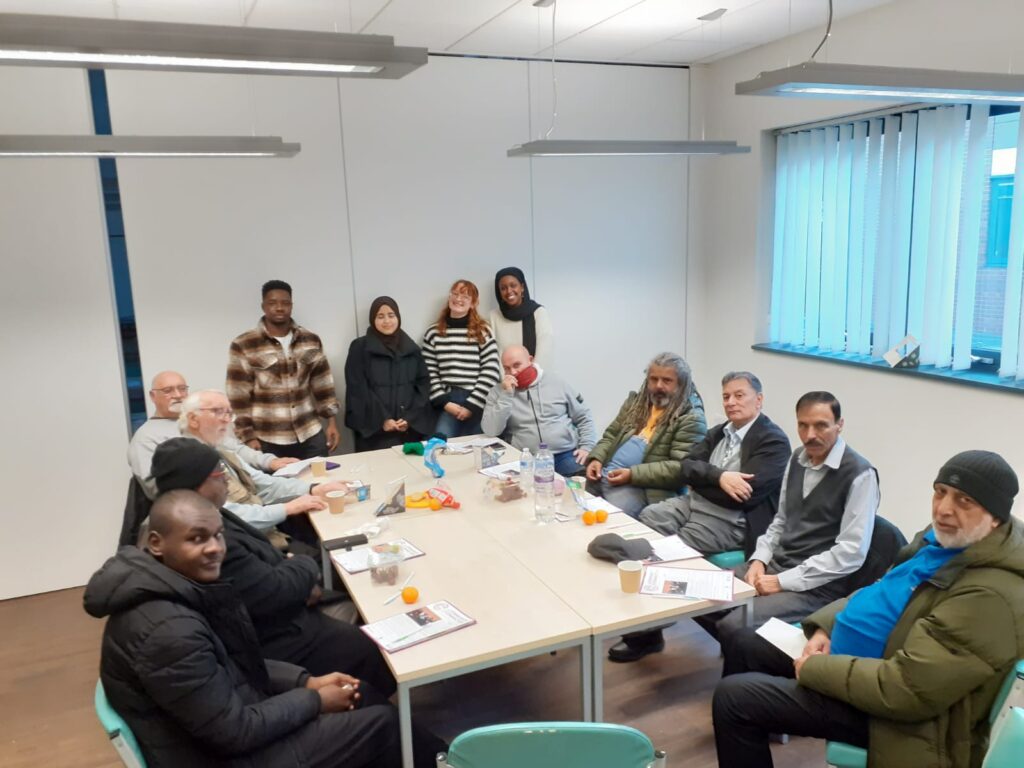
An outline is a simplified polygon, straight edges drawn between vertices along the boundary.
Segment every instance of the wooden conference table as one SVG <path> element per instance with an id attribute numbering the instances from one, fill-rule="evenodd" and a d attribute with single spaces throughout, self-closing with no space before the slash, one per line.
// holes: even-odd
<path id="1" fill-rule="evenodd" d="M 392 654 L 384 654 L 398 684 L 398 705 L 404 766 L 412 767 L 410 691 L 413 687 L 559 649 L 579 646 L 583 720 L 602 720 L 604 641 L 627 633 L 722 609 L 723 604 L 704 600 L 676 600 L 621 592 L 616 567 L 588 555 L 586 545 L 601 532 L 661 536 L 622 513 L 610 515 L 607 524 L 586 526 L 579 520 L 538 525 L 534 520 L 532 497 L 503 503 L 484 496 L 485 478 L 476 471 L 473 454 L 442 454 L 443 480 L 462 506 L 459 510 L 412 509 L 386 518 L 373 517 L 388 482 L 404 476 L 407 494 L 425 490 L 437 484 L 420 456 L 403 455 L 399 448 L 331 457 L 340 467 L 329 472 L 330 479 L 359 479 L 372 485 L 371 499 L 348 505 L 340 516 L 325 511 L 309 515 L 322 540 L 339 537 L 364 524 L 388 520 L 389 527 L 376 541 L 406 538 L 426 555 L 403 563 L 400 579 L 415 571 L 413 583 L 420 591 L 419 605 L 445 599 L 476 620 L 476 624 Z M 336 568 L 367 623 L 409 610 L 401 601 L 383 605 L 398 587 L 372 584 L 368 573 L 350 574 Z M 749 603 L 756 592 L 743 581 L 734 580 L 734 605 L 740 606 L 750 621 Z M 689 568 L 715 568 L 702 558 L 677 563 Z M 324 553 L 325 583 L 330 583 L 330 558 Z M 516 461 L 519 452 L 509 447 L 503 461 Z M 567 492 L 562 505 L 567 511 L 574 506 Z"/>

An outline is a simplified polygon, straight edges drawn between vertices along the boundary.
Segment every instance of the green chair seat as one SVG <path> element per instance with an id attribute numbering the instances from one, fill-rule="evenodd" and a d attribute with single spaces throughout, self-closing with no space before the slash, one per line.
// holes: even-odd
<path id="1" fill-rule="evenodd" d="M 742 564 L 746 561 L 742 550 L 734 550 L 706 556 L 706 559 L 717 567 L 724 569 L 732 569 Z"/>
<path id="2" fill-rule="evenodd" d="M 445 762 L 438 761 L 438 765 L 456 768 L 560 768 L 571 765 L 586 766 L 590 768 L 646 768 L 661 760 L 647 736 L 635 729 L 617 724 L 576 722 L 537 722 L 496 725 L 473 729 L 460 735 L 452 742 Z"/>
<path id="3" fill-rule="evenodd" d="M 866 768 L 867 762 L 867 751 L 863 748 L 855 747 L 846 743 L 829 741 L 826 747 L 826 763 L 837 768 Z"/>

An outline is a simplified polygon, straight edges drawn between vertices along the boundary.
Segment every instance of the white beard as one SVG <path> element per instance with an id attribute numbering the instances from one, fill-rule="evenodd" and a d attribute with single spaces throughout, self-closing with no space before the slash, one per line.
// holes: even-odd
<path id="1" fill-rule="evenodd" d="M 943 548 L 965 548 L 980 541 L 992 531 L 990 515 L 985 515 L 978 525 L 970 529 L 963 529 L 952 535 L 944 534 L 933 526 L 933 531 L 936 539 Z"/>

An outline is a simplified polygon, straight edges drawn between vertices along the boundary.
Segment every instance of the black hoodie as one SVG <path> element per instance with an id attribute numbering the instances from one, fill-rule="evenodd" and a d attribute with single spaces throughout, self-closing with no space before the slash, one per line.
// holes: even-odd
<path id="1" fill-rule="evenodd" d="M 125 546 L 91 577 L 84 595 L 85 610 L 95 618 L 109 617 L 102 641 L 100 676 L 111 705 L 127 722 L 138 739 L 149 766 L 256 766 L 268 763 L 253 752 L 278 741 L 320 716 L 319 694 L 303 687 L 309 674 L 295 665 L 261 659 L 259 644 L 248 614 L 228 584 L 199 585 L 165 566 L 137 547 Z"/>

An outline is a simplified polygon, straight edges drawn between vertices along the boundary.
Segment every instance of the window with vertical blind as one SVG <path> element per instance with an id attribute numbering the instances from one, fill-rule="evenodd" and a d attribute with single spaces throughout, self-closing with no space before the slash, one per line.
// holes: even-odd
<path id="1" fill-rule="evenodd" d="M 913 109 L 836 124 L 786 130 L 776 137 L 775 199 L 769 335 L 770 347 L 860 362 L 880 361 L 883 354 L 910 333 L 920 342 L 921 369 L 937 374 L 986 373 L 991 382 L 1016 386 L 1024 379 L 1024 329 L 1022 325 L 1022 284 L 1024 265 L 1024 180 L 1016 158 L 1024 142 L 1019 110 L 999 107 L 954 105 Z"/>

